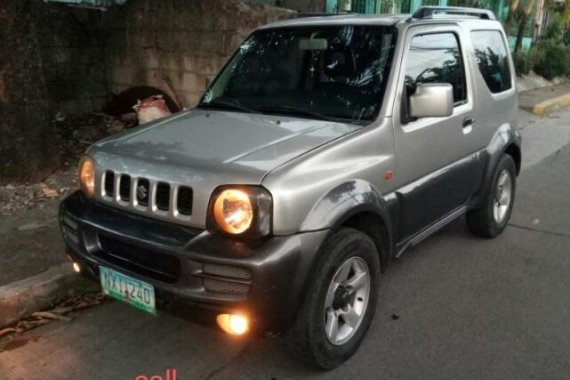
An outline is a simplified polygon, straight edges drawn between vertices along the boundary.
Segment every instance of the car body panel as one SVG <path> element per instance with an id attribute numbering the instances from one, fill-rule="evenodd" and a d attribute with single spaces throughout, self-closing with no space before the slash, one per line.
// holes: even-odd
<path id="1" fill-rule="evenodd" d="M 205 228 L 207 208 L 211 194 L 219 186 L 231 184 L 246 185 L 259 185 L 266 174 L 277 167 L 328 142 L 361 129 L 358 125 L 289 117 L 231 112 L 195 110 L 153 124 L 96 144 L 89 149 L 88 154 L 96 162 L 96 196 L 99 201 L 134 212 L 199 228 Z M 192 215 L 186 218 L 180 218 L 173 214 L 173 206 L 167 214 L 134 205 L 134 195 L 128 203 L 104 196 L 102 191 L 105 171 L 112 171 L 117 174 L 125 173 L 133 178 L 144 178 L 151 181 L 151 193 L 158 182 L 170 183 L 173 193 L 177 186 L 191 186 L 194 194 L 194 205 Z"/>
<path id="2" fill-rule="evenodd" d="M 275 235 L 285 235 L 302 231 L 310 225 L 311 229 L 326 228 L 326 224 L 304 223 L 314 209 L 318 213 L 318 204 L 324 202 L 330 194 L 331 190 L 347 183 L 356 183 L 362 181 L 382 194 L 390 192 L 393 188 L 391 181 L 385 179 L 385 174 L 394 170 L 394 155 L 393 132 L 390 118 L 385 118 L 377 124 L 368 126 L 311 152 L 297 160 L 293 160 L 269 173 L 261 184 L 270 191 L 274 199 L 273 205 L 274 209 L 273 227 Z M 318 216 L 312 220 L 319 220 Z"/>

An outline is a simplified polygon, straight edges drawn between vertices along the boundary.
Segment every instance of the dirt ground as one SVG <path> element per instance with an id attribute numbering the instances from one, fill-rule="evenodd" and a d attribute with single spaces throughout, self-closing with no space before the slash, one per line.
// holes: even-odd
<path id="1" fill-rule="evenodd" d="M 61 200 L 78 189 L 77 166 L 80 157 L 91 144 L 107 136 L 131 127 L 135 124 L 102 114 L 88 114 L 79 117 L 67 118 L 61 117 L 58 121 L 58 137 L 61 166 L 41 181 L 36 183 L 11 183 L 0 186 L 0 259 L 3 268 L 9 268 L 9 270 L 0 270 L 0 286 L 21 279 L 41 273 L 50 267 L 65 262 L 65 249 L 61 237 L 57 221 L 58 207 Z"/>
<path id="2" fill-rule="evenodd" d="M 93 113 L 75 117 L 56 117 L 57 127 L 59 152 L 61 165 L 47 177 L 36 183 L 10 183 L 0 186 L 0 217 L 14 215 L 20 211 L 27 210 L 42 210 L 49 201 L 62 199 L 78 188 L 77 177 L 77 166 L 80 157 L 91 144 L 105 137 L 131 127 L 135 124 L 135 118 L 116 118 L 102 114 Z"/>

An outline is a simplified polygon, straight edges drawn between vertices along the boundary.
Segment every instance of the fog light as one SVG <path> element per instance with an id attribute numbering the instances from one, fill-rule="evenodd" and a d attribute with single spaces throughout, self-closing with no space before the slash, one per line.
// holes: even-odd
<path id="1" fill-rule="evenodd" d="M 219 326 L 227 333 L 231 335 L 236 335 L 236 336 L 245 334 L 249 329 L 249 322 L 248 318 L 242 315 L 232 314 L 219 314 L 216 319 Z"/>
<path id="2" fill-rule="evenodd" d="M 81 271 L 81 267 L 79 263 L 75 262 L 73 262 L 73 268 L 76 273 L 80 273 Z"/>

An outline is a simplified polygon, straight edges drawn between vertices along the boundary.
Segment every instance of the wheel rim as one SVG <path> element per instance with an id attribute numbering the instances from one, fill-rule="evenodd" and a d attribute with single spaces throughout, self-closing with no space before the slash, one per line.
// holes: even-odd
<path id="1" fill-rule="evenodd" d="M 494 218 L 496 222 L 500 224 L 503 223 L 506 217 L 511 203 L 512 197 L 512 181 L 510 173 L 506 170 L 502 170 L 498 178 L 494 199 L 493 210 Z"/>
<path id="2" fill-rule="evenodd" d="M 359 328 L 366 313 L 370 294 L 370 274 L 368 266 L 364 260 L 358 257 L 352 257 L 345 261 L 336 272 L 329 285 L 325 302 L 324 318 L 325 322 L 325 334 L 329 342 L 334 345 L 342 345 L 351 339 Z"/>

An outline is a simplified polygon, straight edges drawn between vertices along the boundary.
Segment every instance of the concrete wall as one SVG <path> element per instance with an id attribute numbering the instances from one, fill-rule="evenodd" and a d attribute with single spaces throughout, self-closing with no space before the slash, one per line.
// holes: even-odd
<path id="1" fill-rule="evenodd" d="M 175 0 L 131 0 L 123 6 L 112 7 L 105 15 L 105 27 L 108 36 L 105 58 L 108 88 L 115 94 L 131 87 L 143 85 L 159 88 L 185 107 L 193 106 L 199 99 L 209 80 L 216 74 L 243 39 L 257 26 L 295 15 L 292 11 L 260 4 L 247 4 L 232 0 L 193 0 L 189 1 Z"/>
<path id="2" fill-rule="evenodd" d="M 101 29 L 103 12 L 81 8 L 71 7 L 61 4 L 33 2 L 38 10 L 38 16 L 34 26 L 37 32 L 38 50 L 48 95 L 56 111 L 65 114 L 69 113 L 78 114 L 100 109 L 105 102 L 107 93 L 104 59 L 104 43 Z"/>
<path id="3" fill-rule="evenodd" d="M 57 140 L 53 121 L 57 113 L 72 111 L 76 113 L 90 111 L 101 106 L 106 93 L 104 67 L 101 60 L 103 44 L 97 43 L 98 35 L 95 27 L 101 13 L 84 10 L 71 9 L 63 5 L 47 4 L 38 0 L 1 0 L 0 5 L 0 163 L 0 184 L 15 180 L 33 182 L 49 173 L 58 162 Z"/>
<path id="4" fill-rule="evenodd" d="M 282 7 L 300 12 L 325 12 L 326 5 L 326 0 L 247 0 L 243 2 L 252 3 L 263 4 Z M 335 4 L 336 6 L 336 0 L 334 0 Z"/>
<path id="5" fill-rule="evenodd" d="M 134 86 L 149 86 L 158 88 L 168 94 L 183 107 L 190 107 L 198 101 L 209 79 L 213 77 L 243 39 L 257 26 L 294 15 L 292 11 L 261 4 L 249 5 L 236 0 L 130 0 L 124 5 L 114 5 L 107 11 L 70 7 L 60 3 L 47 3 L 41 0 L 0 0 L 0 163 L 0 183 L 16 182 L 34 182 L 44 177 L 58 166 L 59 154 L 54 120 L 58 114 L 78 114 L 102 110 L 110 92 L 118 93 Z"/>

